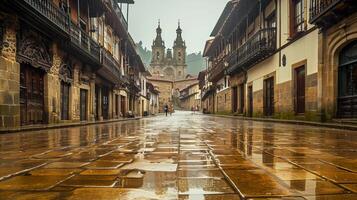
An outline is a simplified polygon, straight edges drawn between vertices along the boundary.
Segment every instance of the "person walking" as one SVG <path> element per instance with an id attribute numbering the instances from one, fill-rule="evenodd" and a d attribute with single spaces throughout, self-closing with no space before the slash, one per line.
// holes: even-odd
<path id="1" fill-rule="evenodd" d="M 169 108 L 167 104 L 166 104 L 164 108 L 164 110 L 167 117 L 168 115 L 168 110 Z"/>
<path id="2" fill-rule="evenodd" d="M 170 116 L 172 116 L 172 114 L 174 111 L 173 104 L 170 104 L 169 113 L 170 111 Z"/>

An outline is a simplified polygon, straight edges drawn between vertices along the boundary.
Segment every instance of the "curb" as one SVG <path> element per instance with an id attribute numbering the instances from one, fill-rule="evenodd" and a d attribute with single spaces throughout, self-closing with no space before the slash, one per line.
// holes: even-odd
<path id="1" fill-rule="evenodd" d="M 281 123 L 286 124 L 305 125 L 318 127 L 322 127 L 338 129 L 346 130 L 357 131 L 357 126 L 344 124 L 330 123 L 312 122 L 308 121 L 292 120 L 285 120 L 266 118 L 252 118 L 236 116 L 221 115 L 209 114 L 207 115 L 218 117 L 235 119 L 251 121 L 266 122 Z"/>
<path id="2" fill-rule="evenodd" d="M 4 129 L 0 129 L 0 134 L 14 133 L 17 132 L 33 131 L 44 130 L 54 129 L 63 128 L 77 127 L 90 125 L 103 124 L 118 122 L 121 122 L 138 120 L 142 119 L 141 117 L 138 117 L 134 118 L 121 119 L 109 120 L 102 121 L 86 122 L 82 122 L 57 124 L 49 124 L 45 125 L 35 126 L 34 127 L 28 126 L 13 128 Z"/>

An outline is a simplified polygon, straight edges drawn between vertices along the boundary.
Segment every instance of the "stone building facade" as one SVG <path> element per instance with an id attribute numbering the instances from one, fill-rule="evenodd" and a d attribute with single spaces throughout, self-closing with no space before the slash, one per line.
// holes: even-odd
<path id="1" fill-rule="evenodd" d="M 185 110 L 200 110 L 201 102 L 201 92 L 199 88 L 199 84 L 197 80 L 196 83 L 194 83 L 188 86 L 180 91 L 180 96 L 181 108 Z"/>
<path id="2" fill-rule="evenodd" d="M 356 117 L 355 104 L 355 87 L 353 83 L 357 78 L 354 74 L 357 53 L 355 32 L 356 6 L 352 1 L 338 1 L 300 0 L 256 1 L 240 0 L 242 1 L 229 1 L 211 35 L 214 39 L 207 41 L 205 55 L 209 60 L 207 81 L 211 83 L 214 88 L 214 92 L 203 91 L 203 94 L 207 94 L 205 99 L 211 96 L 216 98 L 216 103 L 220 98 L 220 84 L 223 78 L 229 78 L 228 92 L 231 97 L 231 108 L 222 106 L 222 103 L 215 104 L 214 111 L 227 110 L 231 113 L 248 116 L 259 117 L 272 117 L 282 119 L 296 119 L 318 121 L 330 120 L 334 118 L 352 118 Z M 338 11 L 338 15 L 334 14 Z"/>
<path id="3" fill-rule="evenodd" d="M 183 89 L 197 82 L 197 77 L 189 77 L 189 75 L 186 79 L 174 81 L 164 78 L 159 78 L 151 76 L 152 77 L 148 77 L 148 81 L 158 90 L 159 94 L 159 112 L 163 112 L 163 109 L 165 105 L 172 105 L 177 109 L 178 109 L 182 108 L 180 98 L 179 100 L 180 93 Z"/>
<path id="4" fill-rule="evenodd" d="M 86 1 L 80 2 L 75 0 L 65 1 L 4 1 L 0 7 L 0 119 L 0 127 L 3 128 L 37 124 L 46 124 L 113 119 L 126 116 L 128 110 L 136 110 L 135 106 L 141 91 L 136 89 L 137 85 L 133 83 L 140 73 L 145 73 L 145 68 L 135 50 L 134 43 L 127 31 L 127 25 L 118 5 L 111 1 Z"/>

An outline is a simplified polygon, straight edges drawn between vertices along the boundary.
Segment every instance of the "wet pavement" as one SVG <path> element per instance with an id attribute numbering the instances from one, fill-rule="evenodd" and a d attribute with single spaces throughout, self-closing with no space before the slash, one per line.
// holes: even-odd
<path id="1" fill-rule="evenodd" d="M 246 199 L 253 200 L 353 200 L 357 199 L 357 132 L 305 126 L 274 123 L 245 121 L 194 114 L 187 112 L 178 112 L 170 117 L 161 116 L 134 121 L 39 131 L 16 133 L 0 135 L 0 200 L 35 199 L 64 199 L 75 200 L 79 199 L 110 200 L 128 199 L 143 200 L 167 199 L 224 200 Z"/>

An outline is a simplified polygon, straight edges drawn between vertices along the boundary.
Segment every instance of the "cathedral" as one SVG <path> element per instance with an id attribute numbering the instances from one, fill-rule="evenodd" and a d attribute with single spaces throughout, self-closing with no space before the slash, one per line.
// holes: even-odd
<path id="1" fill-rule="evenodd" d="M 165 79 L 173 81 L 181 80 L 185 79 L 187 75 L 186 54 L 186 46 L 185 42 L 182 38 L 182 30 L 179 23 L 176 31 L 177 35 L 173 45 L 173 50 L 168 48 L 166 52 L 165 43 L 162 38 L 161 33 L 162 35 L 162 30 L 159 23 L 158 27 L 156 30 L 157 34 L 152 46 L 152 59 L 149 70 L 153 77 L 161 79 Z"/>

